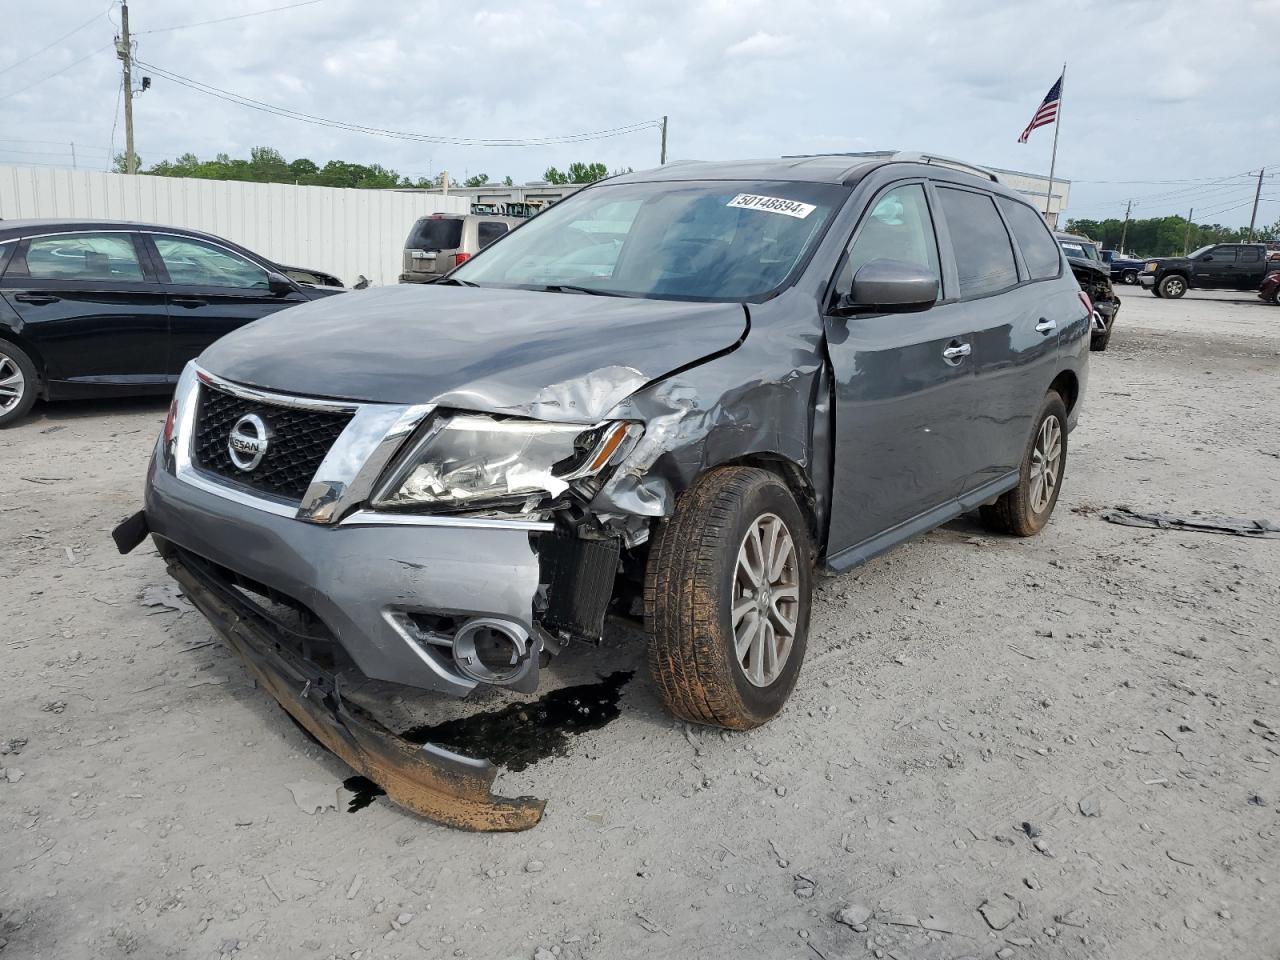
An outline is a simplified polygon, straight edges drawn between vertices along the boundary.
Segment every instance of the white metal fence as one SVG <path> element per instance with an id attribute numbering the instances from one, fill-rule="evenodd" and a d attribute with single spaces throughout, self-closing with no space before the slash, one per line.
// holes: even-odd
<path id="1" fill-rule="evenodd" d="M 362 274 L 373 284 L 397 283 L 405 239 L 415 218 L 435 212 L 466 213 L 469 209 L 469 199 L 418 193 L 220 181 L 0 165 L 0 219 L 51 218 L 115 219 L 184 227 L 223 236 L 279 263 L 328 271 L 350 285 Z"/>

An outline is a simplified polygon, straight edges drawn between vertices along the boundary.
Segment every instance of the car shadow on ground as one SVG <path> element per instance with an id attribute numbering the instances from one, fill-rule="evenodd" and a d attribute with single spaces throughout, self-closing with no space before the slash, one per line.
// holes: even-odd
<path id="1" fill-rule="evenodd" d="M 29 426 L 47 426 L 53 424 L 68 424 L 76 421 L 98 417 L 115 417 L 154 412 L 160 419 L 165 416 L 172 398 L 168 394 L 156 396 L 88 399 L 51 402 L 38 401 L 22 424 Z"/>

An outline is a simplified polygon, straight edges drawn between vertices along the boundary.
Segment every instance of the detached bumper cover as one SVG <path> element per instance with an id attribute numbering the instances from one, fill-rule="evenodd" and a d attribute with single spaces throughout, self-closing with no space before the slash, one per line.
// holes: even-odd
<path id="1" fill-rule="evenodd" d="M 336 677 L 308 661 L 272 636 L 273 627 L 232 591 L 171 555 L 168 569 L 188 597 L 241 658 L 252 674 L 307 731 L 355 770 L 379 784 L 393 802 L 430 820 L 471 831 L 515 831 L 528 829 L 540 821 L 546 801 L 531 797 L 507 798 L 490 793 L 498 769 L 487 760 L 467 758 L 431 744 L 417 745 L 401 738 L 341 696 Z"/>

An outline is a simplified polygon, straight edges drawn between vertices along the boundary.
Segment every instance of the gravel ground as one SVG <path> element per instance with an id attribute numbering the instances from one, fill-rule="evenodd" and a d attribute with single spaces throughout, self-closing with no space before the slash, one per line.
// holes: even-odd
<path id="1" fill-rule="evenodd" d="M 733 956 L 783 958 L 1184 958 L 1276 956 L 1280 903 L 1280 541 L 1112 526 L 1098 515 L 1109 506 L 1280 519 L 1280 418 L 1277 414 L 1280 309 L 1243 296 L 1195 294 L 1171 303 L 1128 288 L 1110 351 L 1093 355 L 1091 382 L 1055 519 L 1036 540 L 994 538 L 966 518 L 851 573 L 820 582 L 807 661 L 791 705 L 768 727 L 745 735 L 684 727 L 663 714 L 642 667 L 625 687 L 617 720 L 571 739 L 566 753 L 500 776 L 500 791 L 549 798 L 544 823 L 523 835 L 473 836 L 423 822 L 378 799 L 364 809 L 304 813 L 285 784 L 307 782 L 332 796 L 350 772 L 306 738 L 181 601 L 152 607 L 169 583 L 153 550 L 117 557 L 107 532 L 139 503 L 141 472 L 167 403 L 136 401 L 48 406 L 0 437 L 0 849 L 0 948 L 4 958 L 532 958 Z M 640 635 L 616 626 L 602 649 L 563 657 L 550 673 L 553 686 L 642 664 Z M 430 711 L 413 701 L 396 705 L 407 719 Z"/>

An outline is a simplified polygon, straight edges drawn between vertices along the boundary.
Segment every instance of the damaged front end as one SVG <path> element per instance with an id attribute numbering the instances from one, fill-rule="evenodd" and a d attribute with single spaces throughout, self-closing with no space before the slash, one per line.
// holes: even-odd
<path id="1" fill-rule="evenodd" d="M 540 821 L 546 801 L 530 797 L 504 798 L 490 793 L 497 770 L 488 760 L 467 758 L 429 743 L 418 745 L 399 737 L 342 695 L 338 673 L 327 671 L 295 647 L 297 636 L 289 637 L 282 625 L 212 575 L 206 564 L 173 548 L 166 557 L 169 571 L 185 594 L 236 652 L 254 677 L 309 734 L 360 774 L 376 782 L 396 804 L 432 820 L 458 828 L 477 831 L 516 831 L 530 828 Z"/>
<path id="2" fill-rule="evenodd" d="M 1100 263 L 1084 258 L 1068 256 L 1068 262 L 1079 285 L 1092 304 L 1091 333 L 1095 348 L 1108 337 L 1119 310 L 1120 300 L 1112 284 L 1108 268 Z"/>

